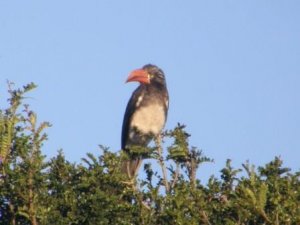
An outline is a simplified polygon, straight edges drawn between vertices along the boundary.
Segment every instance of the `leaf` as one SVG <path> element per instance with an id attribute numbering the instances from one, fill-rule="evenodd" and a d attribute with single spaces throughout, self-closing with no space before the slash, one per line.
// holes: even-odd
<path id="1" fill-rule="evenodd" d="M 257 202 L 256 199 L 256 197 L 252 190 L 248 188 L 244 188 L 246 189 L 244 190 L 246 194 L 250 199 L 253 206 L 255 207 Z"/>
<path id="2" fill-rule="evenodd" d="M 260 187 L 260 189 L 258 195 L 258 204 L 257 204 L 259 209 L 264 210 L 265 206 L 266 206 L 267 198 L 267 194 L 268 188 L 266 184 L 264 183 L 262 183 Z"/>

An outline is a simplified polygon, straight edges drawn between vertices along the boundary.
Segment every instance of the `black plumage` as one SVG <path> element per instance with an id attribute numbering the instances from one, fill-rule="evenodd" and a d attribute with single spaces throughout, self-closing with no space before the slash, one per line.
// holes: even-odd
<path id="1" fill-rule="evenodd" d="M 121 146 L 124 151 L 128 153 L 130 152 L 130 148 L 133 146 L 139 146 L 146 147 L 152 139 L 160 134 L 164 126 L 167 116 L 169 98 L 164 74 L 162 70 L 155 65 L 147 64 L 141 69 L 136 70 L 131 73 L 127 81 L 137 81 L 141 83 L 133 93 L 127 105 L 123 121 Z M 130 160 L 123 162 L 122 170 L 131 178 L 135 176 L 142 160 L 140 156 L 136 156 L 129 154 Z"/>

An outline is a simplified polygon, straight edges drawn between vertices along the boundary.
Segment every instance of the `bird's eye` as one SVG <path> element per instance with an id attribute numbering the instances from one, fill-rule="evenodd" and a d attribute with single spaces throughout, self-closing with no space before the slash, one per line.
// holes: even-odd
<path id="1" fill-rule="evenodd" d="M 151 80 L 154 76 L 153 74 L 148 74 L 148 76 Z"/>

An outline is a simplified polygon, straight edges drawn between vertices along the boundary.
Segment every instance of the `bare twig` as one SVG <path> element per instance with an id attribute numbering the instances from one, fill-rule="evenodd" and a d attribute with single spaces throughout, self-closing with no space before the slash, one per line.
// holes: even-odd
<path id="1" fill-rule="evenodd" d="M 170 189 L 169 187 L 169 183 L 167 179 L 167 173 L 166 166 L 165 166 L 163 157 L 162 152 L 161 139 L 162 139 L 161 135 L 159 135 L 155 138 L 155 142 L 157 147 L 158 157 L 159 155 L 158 161 L 162 169 L 163 178 L 166 191 L 168 193 Z"/>
<path id="2" fill-rule="evenodd" d="M 201 211 L 201 214 L 203 219 L 205 223 L 205 224 L 210 225 L 212 224 L 209 222 L 209 219 L 205 211 Z"/>
<path id="3" fill-rule="evenodd" d="M 179 176 L 180 168 L 179 164 L 180 163 L 176 162 L 176 168 L 174 178 L 172 184 L 171 183 L 171 188 L 175 188 L 174 187 L 177 182 Z"/>

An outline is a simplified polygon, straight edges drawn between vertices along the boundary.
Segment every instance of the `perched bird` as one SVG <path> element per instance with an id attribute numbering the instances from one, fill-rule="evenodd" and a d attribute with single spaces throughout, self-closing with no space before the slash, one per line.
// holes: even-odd
<path id="1" fill-rule="evenodd" d="M 169 98 L 164 73 L 161 69 L 154 65 L 148 64 L 141 69 L 138 69 L 131 72 L 126 82 L 131 82 L 136 81 L 141 83 L 133 93 L 127 105 L 123 121 L 121 146 L 124 151 L 128 153 L 130 150 L 131 146 L 137 146 L 146 147 L 152 139 L 156 137 L 161 133 L 166 121 L 169 104 Z M 142 161 L 141 156 L 133 156 L 129 154 L 129 160 L 123 162 L 122 169 L 124 173 L 128 174 L 129 178 L 133 178 L 137 173 Z"/>

